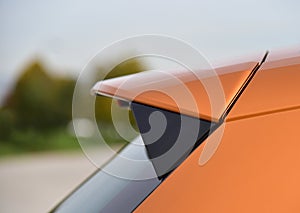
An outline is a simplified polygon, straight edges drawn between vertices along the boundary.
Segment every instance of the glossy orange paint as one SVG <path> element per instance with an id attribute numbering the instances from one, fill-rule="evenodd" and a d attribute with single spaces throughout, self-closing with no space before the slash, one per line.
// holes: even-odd
<path id="1" fill-rule="evenodd" d="M 300 212 L 300 137 L 299 132 L 300 110 L 300 53 L 299 48 L 291 54 L 275 53 L 271 52 L 266 60 L 234 105 L 223 124 L 211 135 L 137 208 L 135 212 L 247 212 Z M 191 93 L 197 104 L 197 109 L 191 108 L 192 102 L 182 94 L 182 86 L 175 81 L 170 79 L 165 80 L 158 76 L 151 76 L 150 85 L 141 85 L 138 80 L 144 78 L 142 73 L 137 79 L 136 76 L 123 77 L 100 82 L 97 93 L 115 96 L 126 99 L 206 119 L 217 121 L 258 62 L 250 62 L 232 66 L 216 69 L 219 79 L 224 90 L 225 102 L 219 106 L 217 113 L 212 115 L 211 106 L 208 95 L 202 82 L 214 77 L 204 74 L 200 81 L 189 74 L 181 73 L 179 77 Z M 215 141 L 220 139 L 221 143 L 212 158 L 205 164 L 201 166 L 199 160 L 204 147 L 208 141 Z M 180 94 L 183 103 L 179 109 L 177 103 L 169 94 Z M 121 85 L 130 78 L 132 83 Z M 146 83 L 149 79 L 145 78 L 142 82 Z M 153 91 L 160 88 L 162 91 Z"/>
<path id="2" fill-rule="evenodd" d="M 261 212 L 300 212 L 300 142 L 299 131 L 300 109 L 298 109 L 234 121 L 227 123 L 225 129 L 220 146 L 214 156 L 203 166 L 198 165 L 199 157 L 205 144 L 204 143 L 194 152 L 137 208 L 135 212 L 203 212 L 207 213 L 214 212 L 246 213 Z M 220 128 L 210 136 L 212 140 L 217 140 Z"/>
<path id="3" fill-rule="evenodd" d="M 173 77 L 166 73 L 148 72 L 122 77 L 107 80 L 99 82 L 94 88 L 94 92 L 99 94 L 113 96 L 132 101 L 133 100 L 137 102 L 193 116 L 205 119 L 217 121 L 252 70 L 257 65 L 259 61 L 255 61 L 218 68 L 215 69 L 216 75 L 214 76 L 212 70 L 199 71 L 199 79 L 190 71 L 173 73 Z M 213 110 L 211 107 L 212 103 L 214 106 Z"/>
<path id="4" fill-rule="evenodd" d="M 300 107 L 300 51 L 298 54 L 290 55 L 288 58 L 283 55 L 279 56 L 275 53 L 271 52 L 266 62 L 264 63 L 248 86 L 245 92 L 241 96 L 227 118 L 227 121 L 235 120 L 262 114 L 265 114 L 283 110 L 294 109 Z"/>
<path id="5" fill-rule="evenodd" d="M 299 132 L 300 110 L 300 58 L 296 55 L 272 55 L 257 73 L 236 103 L 227 118 L 227 122 L 223 124 L 224 134 L 222 135 L 222 128 L 218 129 L 185 160 L 137 209 L 136 212 L 154 212 L 158 211 L 177 212 L 294 212 L 300 212 L 300 137 Z M 207 141 L 215 141 L 221 139 L 221 143 L 212 158 L 204 166 L 199 166 L 199 158 Z"/>

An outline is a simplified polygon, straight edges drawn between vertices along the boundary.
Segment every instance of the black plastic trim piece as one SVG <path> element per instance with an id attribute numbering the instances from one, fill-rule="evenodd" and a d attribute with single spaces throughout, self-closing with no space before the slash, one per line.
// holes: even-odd
<path id="1" fill-rule="evenodd" d="M 131 107 L 147 151 L 148 156 L 153 165 L 158 177 L 162 179 L 172 171 L 186 159 L 194 148 L 201 144 L 208 135 L 210 131 L 212 123 L 210 121 L 201 119 L 162 109 L 138 103 L 132 102 Z M 156 113 L 157 118 L 150 117 Z"/>

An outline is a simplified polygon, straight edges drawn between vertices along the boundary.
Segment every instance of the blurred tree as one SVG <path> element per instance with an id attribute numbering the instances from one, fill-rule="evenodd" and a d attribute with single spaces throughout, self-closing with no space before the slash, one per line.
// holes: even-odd
<path id="1" fill-rule="evenodd" d="M 26 151 L 32 151 L 52 149 L 63 147 L 74 147 L 74 144 L 78 145 L 74 139 L 70 137 L 66 131 L 66 127 L 72 118 L 72 101 L 75 84 L 75 80 L 71 78 L 66 78 L 49 75 L 46 69 L 40 61 L 32 61 L 23 71 L 5 100 L 2 108 L 0 108 L 0 142 L 3 147 Z M 111 106 L 112 102 L 110 98 L 100 96 L 96 98 L 95 107 L 95 113 L 97 121 L 99 121 L 99 127 L 104 133 L 104 137 L 108 135 L 108 142 L 125 142 L 113 129 L 111 115 Z M 135 60 L 131 60 L 120 64 L 113 69 L 104 79 L 135 73 L 145 70 L 145 68 L 140 61 Z M 93 97 L 89 93 L 92 84 L 87 87 L 83 87 L 84 98 L 81 102 L 92 104 Z M 101 79 L 100 76 L 103 76 L 104 69 L 98 68 L 94 80 L 97 81 Z M 130 113 L 131 121 L 135 120 Z"/>
<path id="2" fill-rule="evenodd" d="M 15 122 L 15 118 L 14 114 L 11 110 L 7 109 L 6 110 L 2 109 L 0 109 L 0 138 L 3 139 L 8 139 L 11 135 L 13 131 Z"/>
<path id="3" fill-rule="evenodd" d="M 54 78 L 47 73 L 46 70 L 39 61 L 35 61 L 28 66 L 16 82 L 14 89 L 11 92 L 4 104 L 4 109 L 10 109 L 15 115 L 16 127 L 19 129 L 35 128 L 41 130 L 66 125 L 71 119 L 71 107 L 73 90 L 75 83 L 73 79 Z"/>

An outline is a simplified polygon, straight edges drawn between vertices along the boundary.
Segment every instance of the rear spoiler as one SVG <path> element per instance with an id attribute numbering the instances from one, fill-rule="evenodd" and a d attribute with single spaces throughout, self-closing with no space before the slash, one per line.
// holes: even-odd
<path id="1" fill-rule="evenodd" d="M 130 102 L 134 102 L 187 115 L 194 117 L 213 121 L 217 122 L 231 102 L 236 94 L 250 75 L 252 71 L 256 68 L 259 62 L 247 62 L 245 63 L 218 68 L 214 70 L 202 70 L 196 73 L 190 71 L 176 72 L 171 73 L 160 71 L 149 71 L 106 80 L 97 82 L 91 91 L 93 94 L 106 96 Z M 212 99 L 218 99 L 213 107 L 211 103 Z M 218 96 L 223 95 L 223 97 L 210 97 L 218 92 Z"/>
<path id="2" fill-rule="evenodd" d="M 149 157 L 159 178 L 164 178 L 174 169 L 222 123 L 236 101 L 254 76 L 256 72 L 265 59 L 266 55 L 261 61 L 252 61 L 235 65 L 228 66 L 217 68 L 213 70 L 200 70 L 196 72 L 186 71 L 178 72 L 148 71 L 140 73 L 106 80 L 98 82 L 91 90 L 93 94 L 111 97 L 120 100 L 121 103 L 129 103 L 134 115 Z"/>

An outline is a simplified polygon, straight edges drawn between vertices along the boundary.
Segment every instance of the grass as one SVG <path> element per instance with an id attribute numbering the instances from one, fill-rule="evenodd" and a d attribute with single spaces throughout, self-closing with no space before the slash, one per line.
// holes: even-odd
<path id="1" fill-rule="evenodd" d="M 48 131 L 40 131 L 35 129 L 19 130 L 13 130 L 9 137 L 5 139 L 0 137 L 0 157 L 4 156 L 37 152 L 51 151 L 55 151 L 80 150 L 80 145 L 75 136 L 68 132 L 66 128 L 60 128 L 56 129 L 52 129 Z M 111 127 L 102 127 L 101 133 L 102 133 L 105 139 L 110 145 L 114 144 L 121 145 L 125 145 L 127 142 L 122 139 Z"/>
<path id="2" fill-rule="evenodd" d="M 64 129 L 57 129 L 45 132 L 41 132 L 33 129 L 27 130 L 14 130 L 8 139 L 0 139 L 0 156 L 16 154 L 24 153 L 29 152 L 47 151 L 58 150 L 65 150 L 80 149 L 80 145 L 77 141 L 76 137 L 71 135 Z"/>

